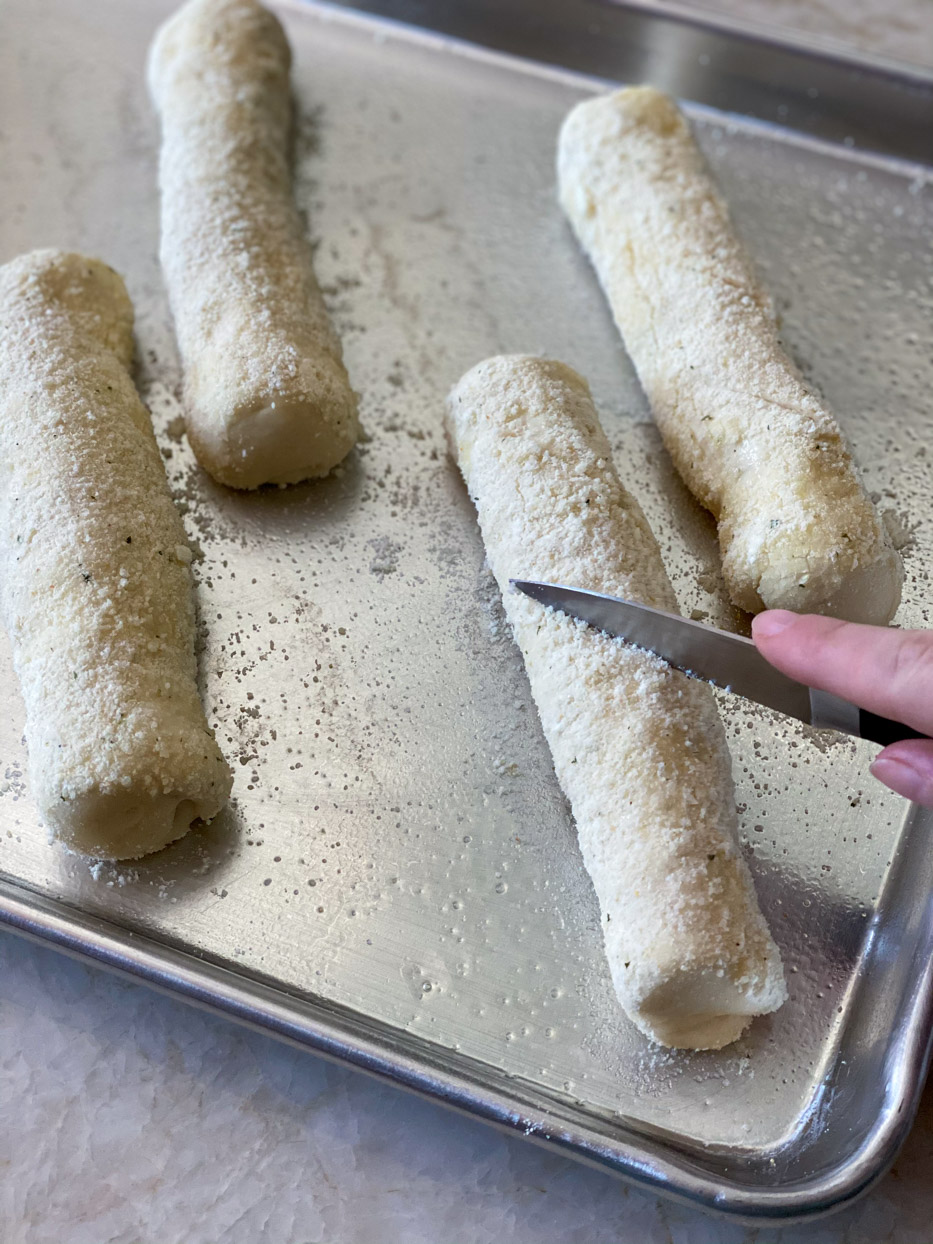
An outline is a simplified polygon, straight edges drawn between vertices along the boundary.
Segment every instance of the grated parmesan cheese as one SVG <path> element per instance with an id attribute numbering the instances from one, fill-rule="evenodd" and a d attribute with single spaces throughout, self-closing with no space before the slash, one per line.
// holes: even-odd
<path id="1" fill-rule="evenodd" d="M 558 582 L 630 598 L 673 612 L 677 604 L 656 543 L 638 505 L 618 480 L 585 380 L 562 363 L 524 356 L 487 359 L 467 373 L 449 394 L 447 408 L 450 440 L 477 511 L 488 558 L 525 664 L 559 782 L 572 804 L 582 855 L 600 901 L 607 958 L 622 1008 L 646 1035 L 668 1046 L 716 1049 L 736 1039 L 753 1016 L 776 1010 L 786 997 L 780 958 L 760 912 L 747 866 L 737 846 L 737 821 L 727 745 L 709 687 L 689 680 L 660 661 L 508 589 L 512 577 Z"/>
<path id="2" fill-rule="evenodd" d="M 752 612 L 775 607 L 830 614 L 861 622 L 887 623 L 898 607 L 904 570 L 864 489 L 835 418 L 807 386 L 779 342 L 775 315 L 731 226 L 727 208 L 713 184 L 685 120 L 670 99 L 652 88 L 638 86 L 583 102 L 569 114 L 559 135 L 558 172 L 562 207 L 595 268 L 667 448 L 687 486 L 718 520 L 724 577 L 735 605 Z"/>
<path id="3" fill-rule="evenodd" d="M 207 723 L 196 686 L 193 597 L 184 527 L 172 501 L 151 424 L 131 379 L 133 311 L 121 277 L 100 262 L 52 250 L 39 250 L 0 266 L 0 610 L 9 634 L 25 706 L 32 795 L 48 828 L 68 847 L 92 856 L 123 859 L 154 852 L 185 833 L 195 819 L 211 820 L 230 792 L 231 776 Z"/>
<path id="4" fill-rule="evenodd" d="M 162 233 L 160 255 L 184 369 L 184 399 L 188 437 L 200 462 L 221 483 L 244 489 L 326 475 L 353 448 L 359 434 L 357 401 L 344 368 L 340 343 L 329 320 L 312 266 L 311 250 L 293 199 L 287 151 L 291 121 L 290 50 L 279 20 L 254 0 L 190 0 L 159 29 L 149 56 L 149 87 L 161 119 L 162 141 L 159 170 Z"/>

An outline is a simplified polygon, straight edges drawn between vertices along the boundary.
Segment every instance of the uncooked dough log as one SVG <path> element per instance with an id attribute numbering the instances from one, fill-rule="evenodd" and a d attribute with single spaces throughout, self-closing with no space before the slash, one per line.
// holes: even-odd
<path id="1" fill-rule="evenodd" d="M 123 859 L 151 853 L 183 835 L 197 817 L 209 821 L 222 807 L 231 789 L 231 776 L 205 719 L 196 684 L 191 559 L 183 525 L 171 499 L 148 413 L 137 395 L 129 370 L 133 352 L 133 310 L 121 278 L 99 261 L 43 249 L 0 266 L 0 604 L 24 698 L 32 793 L 47 827 L 68 847 L 96 857 Z"/>
<path id="2" fill-rule="evenodd" d="M 560 784 L 571 802 L 583 858 L 599 898 L 608 961 L 620 1003 L 643 1032 L 666 1046 L 716 1049 L 736 1039 L 753 1016 L 773 1011 L 786 999 L 780 958 L 759 910 L 749 872 L 737 844 L 736 810 L 728 752 L 711 691 L 657 660 L 508 590 L 509 577 L 555 581 L 631 598 L 672 611 L 677 605 L 655 541 L 637 504 L 621 487 L 585 381 L 562 363 L 517 355 L 490 359 L 468 372 L 450 394 L 447 408 L 451 440 L 478 514 L 486 551 L 522 654 Z"/>
<path id="3" fill-rule="evenodd" d="M 151 51 L 148 82 L 163 125 L 160 170 L 162 233 L 160 253 L 184 369 L 184 391 L 188 436 L 201 464 L 220 482 L 240 489 L 325 475 L 350 452 L 359 434 L 357 405 L 312 267 L 311 251 L 293 201 L 288 156 L 291 103 L 289 83 L 290 49 L 279 21 L 254 0 L 191 0 L 159 30 Z"/>
<path id="4" fill-rule="evenodd" d="M 771 606 L 830 614 L 859 621 L 886 623 L 898 607 L 903 573 L 900 558 L 889 545 L 833 416 L 809 389 L 779 343 L 774 316 L 680 112 L 668 98 L 652 88 L 630 88 L 579 104 L 567 117 L 559 138 L 558 171 L 562 206 L 598 274 L 668 450 L 690 490 L 718 519 L 725 582 L 735 604 L 752 612 Z"/>

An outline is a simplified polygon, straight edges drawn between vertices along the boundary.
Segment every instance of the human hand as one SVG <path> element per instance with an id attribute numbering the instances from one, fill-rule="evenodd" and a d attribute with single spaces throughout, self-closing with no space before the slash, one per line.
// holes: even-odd
<path id="1" fill-rule="evenodd" d="M 763 656 L 785 674 L 812 687 L 838 695 L 868 710 L 933 736 L 933 631 L 905 630 L 851 623 L 815 615 L 800 615 L 784 610 L 765 611 L 753 620 L 752 637 Z M 925 806 L 933 807 L 933 739 L 902 740 L 882 749 L 869 768 L 873 776 L 894 791 Z"/>

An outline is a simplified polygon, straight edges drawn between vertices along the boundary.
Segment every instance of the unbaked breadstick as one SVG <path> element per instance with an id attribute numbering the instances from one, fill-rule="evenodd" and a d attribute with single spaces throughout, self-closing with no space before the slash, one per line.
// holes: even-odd
<path id="1" fill-rule="evenodd" d="M 205 719 L 196 684 L 191 563 L 184 527 L 172 501 L 147 412 L 131 379 L 133 311 L 121 277 L 96 259 L 44 249 L 20 257 L 0 268 L 0 603 L 25 704 L 31 790 L 46 826 L 68 847 L 95 857 L 122 859 L 147 855 L 185 834 L 195 819 L 210 820 L 226 802 L 232 778 Z"/>
<path id="2" fill-rule="evenodd" d="M 559 362 L 516 356 L 490 359 L 469 371 L 451 392 L 447 407 L 451 441 L 477 511 L 486 551 L 521 652 L 560 784 L 571 802 L 583 858 L 598 896 L 609 966 L 620 1003 L 642 1032 L 668 1046 L 717 1049 L 737 1038 L 753 1016 L 773 1011 L 786 999 L 780 958 L 758 907 L 748 868 L 739 850 L 729 756 L 711 690 L 642 653 L 509 590 L 509 577 L 556 581 L 634 599 L 671 611 L 677 606 L 654 539 L 636 502 L 622 489 L 585 380 Z"/>
<path id="3" fill-rule="evenodd" d="M 582 245 L 592 260 L 669 452 L 692 493 L 718 518 L 725 581 L 734 603 L 750 612 L 772 607 L 831 614 L 864 622 L 887 623 L 899 604 L 903 572 L 899 556 L 888 543 L 835 419 L 807 386 L 779 342 L 775 318 L 682 115 L 668 97 L 653 89 L 639 86 L 586 101 L 569 113 L 559 137 L 558 171 L 561 203 Z"/>
<path id="4" fill-rule="evenodd" d="M 200 463 L 221 483 L 244 489 L 323 476 L 346 456 L 359 436 L 357 403 L 343 364 L 340 343 L 330 323 L 312 267 L 311 251 L 293 200 L 288 155 L 291 114 L 289 45 L 278 19 L 254 0 L 190 0 L 159 29 L 149 57 L 149 84 L 163 126 L 160 171 L 162 234 L 160 253 L 184 369 L 184 395 L 188 435 Z"/>

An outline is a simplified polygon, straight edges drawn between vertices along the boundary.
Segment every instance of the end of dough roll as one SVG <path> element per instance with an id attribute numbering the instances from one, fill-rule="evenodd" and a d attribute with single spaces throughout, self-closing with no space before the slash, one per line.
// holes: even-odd
<path id="1" fill-rule="evenodd" d="M 717 517 L 725 580 L 733 601 L 743 609 L 781 608 L 830 614 L 862 622 L 887 623 L 899 606 L 903 567 L 867 494 L 835 418 L 806 384 L 780 344 L 775 317 L 683 116 L 670 98 L 650 87 L 632 87 L 582 102 L 566 117 L 558 144 L 558 177 L 561 204 L 581 244 L 592 261 L 671 457 L 690 490 Z"/>
<path id="2" fill-rule="evenodd" d="M 525 665 L 558 780 L 571 804 L 583 859 L 599 900 L 608 962 L 620 1004 L 643 1033 L 666 1046 L 717 1049 L 737 1039 L 753 1017 L 778 1009 L 786 996 L 780 957 L 761 914 L 750 874 L 740 850 L 729 754 L 710 688 L 689 679 L 658 660 L 509 590 L 510 576 L 564 582 L 676 611 L 676 601 L 656 542 L 636 501 L 623 489 L 585 381 L 564 363 L 528 356 L 490 358 L 467 373 L 448 395 L 447 417 L 449 440 L 476 508 L 488 558 Z"/>
<path id="3" fill-rule="evenodd" d="M 0 269 L 0 603 L 25 704 L 31 792 L 52 835 L 71 849 L 99 858 L 130 859 L 155 851 L 185 834 L 194 821 L 214 818 L 230 794 L 232 777 L 205 718 L 196 683 L 194 610 L 189 551 L 183 525 L 172 501 L 148 414 L 131 379 L 133 311 L 122 278 L 98 260 L 44 249 L 19 257 Z"/>
<path id="4" fill-rule="evenodd" d="M 147 76 L 162 126 L 160 173 L 162 235 L 160 253 L 184 371 L 184 401 L 189 439 L 201 464 L 221 483 L 246 490 L 266 483 L 285 484 L 326 475 L 352 448 L 360 435 L 357 404 L 313 269 L 311 253 L 293 198 L 288 158 L 291 113 L 289 44 L 278 19 L 255 0 L 190 0 L 160 28 L 152 45 Z"/>

